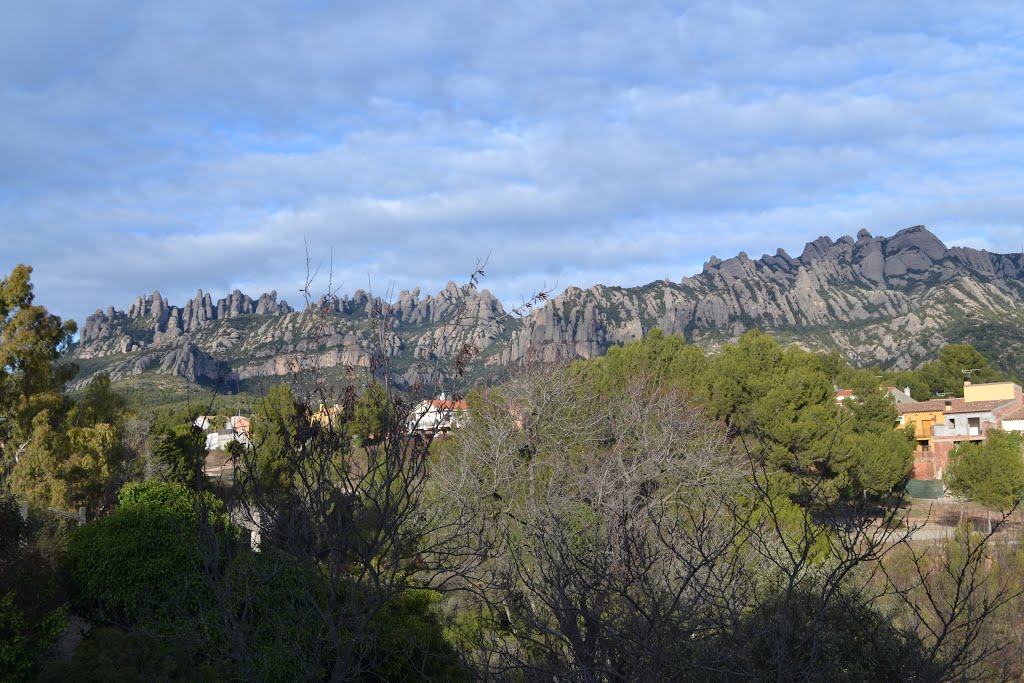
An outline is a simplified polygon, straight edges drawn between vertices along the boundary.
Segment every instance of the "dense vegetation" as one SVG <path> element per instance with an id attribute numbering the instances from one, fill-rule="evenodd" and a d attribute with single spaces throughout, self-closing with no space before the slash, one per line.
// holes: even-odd
<path id="1" fill-rule="evenodd" d="M 770 335 L 752 331 L 711 357 L 679 337 L 655 333 L 591 361 L 523 367 L 505 383 L 469 393 L 470 417 L 450 435 L 411 434 L 401 420 L 418 397 L 395 391 L 384 363 L 370 384 L 330 390 L 322 383 L 271 386 L 253 413 L 252 447 L 232 447 L 235 479 L 217 483 L 203 475 L 204 444 L 191 421 L 208 406 L 153 416 L 126 401 L 102 375 L 75 399 L 60 393 L 69 371 L 56 362 L 72 328 L 33 304 L 27 270 L 16 270 L 2 285 L 0 416 L 4 495 L 0 499 L 0 671 L 12 679 L 471 680 L 985 680 L 1020 676 L 1021 552 L 963 527 L 954 541 L 921 545 L 901 520 L 902 485 L 912 465 L 913 436 L 896 429 L 896 407 L 879 384 L 910 385 L 917 395 L 952 389 L 965 363 L 981 379 L 999 378 L 973 348 L 953 344 L 920 371 L 890 375 L 850 368 L 837 356 L 781 347 Z M 964 449 L 955 456 L 949 485 L 1006 514 L 1024 492 L 1021 442 L 997 436 L 984 450 Z M 50 648 L 72 622 L 88 628 L 84 640 Z M 835 386 L 852 388 L 858 399 L 837 405 Z"/>

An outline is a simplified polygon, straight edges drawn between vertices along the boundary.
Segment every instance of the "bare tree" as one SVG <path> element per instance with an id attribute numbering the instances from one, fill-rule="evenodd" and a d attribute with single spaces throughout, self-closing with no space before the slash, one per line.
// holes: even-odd
<path id="1" fill-rule="evenodd" d="M 480 396 L 470 422 L 437 458 L 433 481 L 448 510 L 473 537 L 478 564 L 455 582 L 462 593 L 450 603 L 462 616 L 462 638 L 481 678 L 590 681 L 643 680 L 852 680 L 904 678 L 911 680 L 986 680 L 993 677 L 992 658 L 1002 645 L 980 641 L 1016 594 L 1011 579 L 987 570 L 990 538 L 962 538 L 937 554 L 918 549 L 913 526 L 906 524 L 900 498 L 841 498 L 830 486 L 808 479 L 796 505 L 782 490 L 762 455 L 732 438 L 683 395 L 636 375 L 616 390 L 599 394 L 574 367 L 537 367 Z"/>
<path id="2" fill-rule="evenodd" d="M 479 620 L 463 636 L 477 647 L 479 670 L 486 676 L 503 676 L 514 670 L 542 678 L 552 676 L 574 680 L 650 680 L 685 674 L 695 658 L 684 655 L 697 633 L 712 626 L 701 619 L 710 599 L 727 600 L 736 576 L 726 567 L 725 556 L 734 553 L 742 529 L 722 526 L 726 502 L 740 479 L 723 431 L 677 392 L 661 389 L 639 377 L 623 392 L 604 398 L 593 395 L 582 378 L 563 367 L 546 367 L 521 375 L 485 396 L 453 448 L 438 461 L 435 477 L 453 511 L 461 511 L 463 527 L 475 529 L 480 565 L 463 587 L 469 597 L 462 609 L 475 610 Z"/>
<path id="3" fill-rule="evenodd" d="M 433 436 L 406 422 L 418 400 L 439 387 L 458 397 L 460 376 L 477 349 L 465 336 L 477 313 L 466 306 L 465 297 L 456 297 L 447 316 L 433 331 L 409 376 L 420 379 L 410 386 L 401 381 L 391 364 L 399 344 L 389 300 L 373 298 L 366 317 L 369 342 L 365 367 L 346 367 L 339 382 L 331 356 L 330 339 L 335 335 L 337 290 L 328 268 L 325 294 L 317 299 L 311 294 L 321 270 L 308 261 L 305 295 L 307 323 L 314 333 L 302 352 L 293 359 L 294 371 L 287 385 L 269 388 L 256 410 L 252 448 L 234 450 L 236 519 L 260 537 L 260 560 L 244 573 L 220 571 L 225 558 L 238 557 L 240 549 L 209 533 L 209 577 L 221 604 L 228 650 L 239 671 L 255 676 L 254 638 L 260 627 L 258 583 L 289 577 L 294 598 L 314 623 L 300 652 L 294 652 L 302 677 L 348 680 L 378 669 L 376 660 L 384 646 L 378 621 L 405 596 L 443 589 L 477 563 L 465 528 L 440 505 L 432 505 L 429 473 Z M 359 396 L 369 397 L 380 417 L 380 432 L 358 443 L 353 438 L 353 414 Z M 418 652 L 413 647 L 387 653 L 391 659 L 406 659 L 407 671 L 419 671 L 425 677 L 458 663 L 433 661 L 444 653 Z M 486 264 L 478 264 L 466 287 L 475 288 Z M 381 391 L 366 391 L 375 382 Z"/>

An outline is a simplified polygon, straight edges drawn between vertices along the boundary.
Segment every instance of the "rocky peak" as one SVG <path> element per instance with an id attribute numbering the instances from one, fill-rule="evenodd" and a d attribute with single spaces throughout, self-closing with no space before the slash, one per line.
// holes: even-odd
<path id="1" fill-rule="evenodd" d="M 610 346 L 637 339 L 656 327 L 711 348 L 754 327 L 780 333 L 810 348 L 839 350 L 854 362 L 904 368 L 933 353 L 947 340 L 952 322 L 971 315 L 988 320 L 1024 319 L 1024 254 L 1000 255 L 962 247 L 948 248 L 923 226 L 913 226 L 886 238 L 860 229 L 855 236 L 821 237 L 808 243 L 796 259 L 781 248 L 754 261 L 744 252 L 724 260 L 711 256 L 700 273 L 679 282 L 659 281 L 635 288 L 598 285 L 585 289 L 571 286 L 523 319 L 509 320 L 500 302 L 488 291 L 449 283 L 435 295 L 403 290 L 390 302 L 363 290 L 339 297 L 324 297 L 309 307 L 330 314 L 328 336 L 314 343 L 314 317 L 297 313 L 273 291 L 254 299 L 237 290 L 216 302 L 201 290 L 182 306 L 171 305 L 159 292 L 137 298 L 126 313 L 109 307 L 88 317 L 74 355 L 81 360 L 110 357 L 109 372 L 120 377 L 151 371 L 209 378 L 232 372 L 240 379 L 291 372 L 300 356 L 310 348 L 327 349 L 323 365 L 367 366 L 374 344 L 366 334 L 366 316 L 379 315 L 388 321 L 387 353 L 407 368 L 415 360 L 453 355 L 464 343 L 480 349 L 478 377 L 523 359 L 589 358 L 605 353 Z M 458 318 L 461 324 L 453 328 L 446 323 Z M 258 315 L 260 320 L 235 320 Z"/>
<path id="2" fill-rule="evenodd" d="M 119 311 L 110 305 L 105 312 L 98 310 L 87 318 L 81 334 L 81 342 L 88 342 L 102 339 L 118 331 L 121 325 L 137 322 L 145 325 L 153 339 L 138 340 L 142 344 L 157 343 L 195 331 L 209 322 L 248 314 L 267 315 L 283 315 L 294 311 L 286 301 L 277 302 L 277 293 L 262 294 L 257 301 L 236 289 L 226 297 L 218 300 L 215 306 L 210 295 L 199 289 L 194 298 L 187 300 L 183 306 L 172 305 L 156 290 L 149 296 L 138 296 L 126 311 Z"/>

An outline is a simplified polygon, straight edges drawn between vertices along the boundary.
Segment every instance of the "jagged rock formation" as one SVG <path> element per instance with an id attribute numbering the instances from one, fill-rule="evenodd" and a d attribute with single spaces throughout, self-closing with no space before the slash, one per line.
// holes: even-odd
<path id="1" fill-rule="evenodd" d="M 682 333 L 695 342 L 711 348 L 756 326 L 814 349 L 839 351 L 855 363 L 907 368 L 932 356 L 944 342 L 955 341 L 946 332 L 954 323 L 1002 321 L 1024 313 L 1024 255 L 999 255 L 961 247 L 948 248 L 923 226 L 915 226 L 890 237 L 872 237 L 866 230 L 834 241 L 824 236 L 808 244 L 797 259 L 782 250 L 754 261 L 744 253 L 725 260 L 712 256 L 699 274 L 676 283 L 659 282 L 632 289 L 597 286 L 586 290 L 569 288 L 515 333 L 506 361 L 524 356 L 531 349 L 542 358 L 589 357 L 603 353 L 610 345 L 636 338 L 655 327 L 670 333 Z"/>
<path id="2" fill-rule="evenodd" d="M 422 362 L 452 357 L 467 346 L 476 350 L 469 375 L 482 380 L 529 355 L 543 360 L 600 356 L 612 345 L 637 339 L 656 327 L 712 349 L 756 326 L 816 350 L 838 350 L 855 363 L 905 368 L 932 357 L 943 343 L 973 338 L 988 329 L 1015 329 L 1024 318 L 1024 255 L 1001 255 L 960 247 L 949 248 L 921 225 L 887 237 L 873 237 L 865 230 L 835 240 L 820 236 L 794 258 L 781 249 L 754 261 L 744 253 L 724 260 L 711 256 L 700 273 L 677 283 L 662 281 L 631 289 L 599 285 L 586 289 L 571 287 L 523 320 L 511 317 L 489 292 L 450 284 L 435 296 L 405 291 L 389 303 L 360 290 L 340 298 L 322 298 L 298 313 L 273 291 L 254 300 L 238 291 L 215 303 L 201 291 L 183 306 L 172 306 L 158 292 L 139 298 L 124 313 L 110 307 L 89 317 L 71 357 L 89 367 L 76 384 L 83 385 L 94 372 L 108 371 L 115 380 L 147 372 L 175 374 L 197 381 L 228 377 L 240 381 L 312 368 L 373 368 L 382 354 L 408 382 L 423 377 Z M 1006 344 L 1024 346 L 1018 334 Z"/>

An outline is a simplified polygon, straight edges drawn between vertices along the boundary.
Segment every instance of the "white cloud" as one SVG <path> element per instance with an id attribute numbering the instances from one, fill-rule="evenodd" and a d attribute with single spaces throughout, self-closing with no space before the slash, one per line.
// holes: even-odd
<path id="1" fill-rule="evenodd" d="M 81 318 L 96 307 L 127 304 L 139 293 L 156 289 L 178 302 L 200 287 L 218 296 L 240 285 L 297 293 L 304 269 L 304 237 L 315 256 L 333 249 L 337 276 L 350 291 L 374 281 L 431 290 L 465 277 L 477 257 L 492 253 L 486 286 L 504 299 L 547 285 L 635 284 L 689 274 L 712 254 L 800 252 L 805 240 L 867 228 L 878 235 L 923 222 L 948 242 L 1016 252 L 1024 237 L 1022 205 L 1024 26 L 1021 10 L 1000 2 L 937 7 L 929 3 L 862 3 L 850 7 L 812 3 L 694 3 L 680 10 L 669 3 L 402 3 L 348 6 L 267 1 L 231 7 L 207 3 L 72 3 L 45 11 L 26 5 L 10 10 L 0 28 L 0 220 L 4 238 L 0 271 L 22 261 L 35 265 L 38 300 L 61 314 Z"/>

